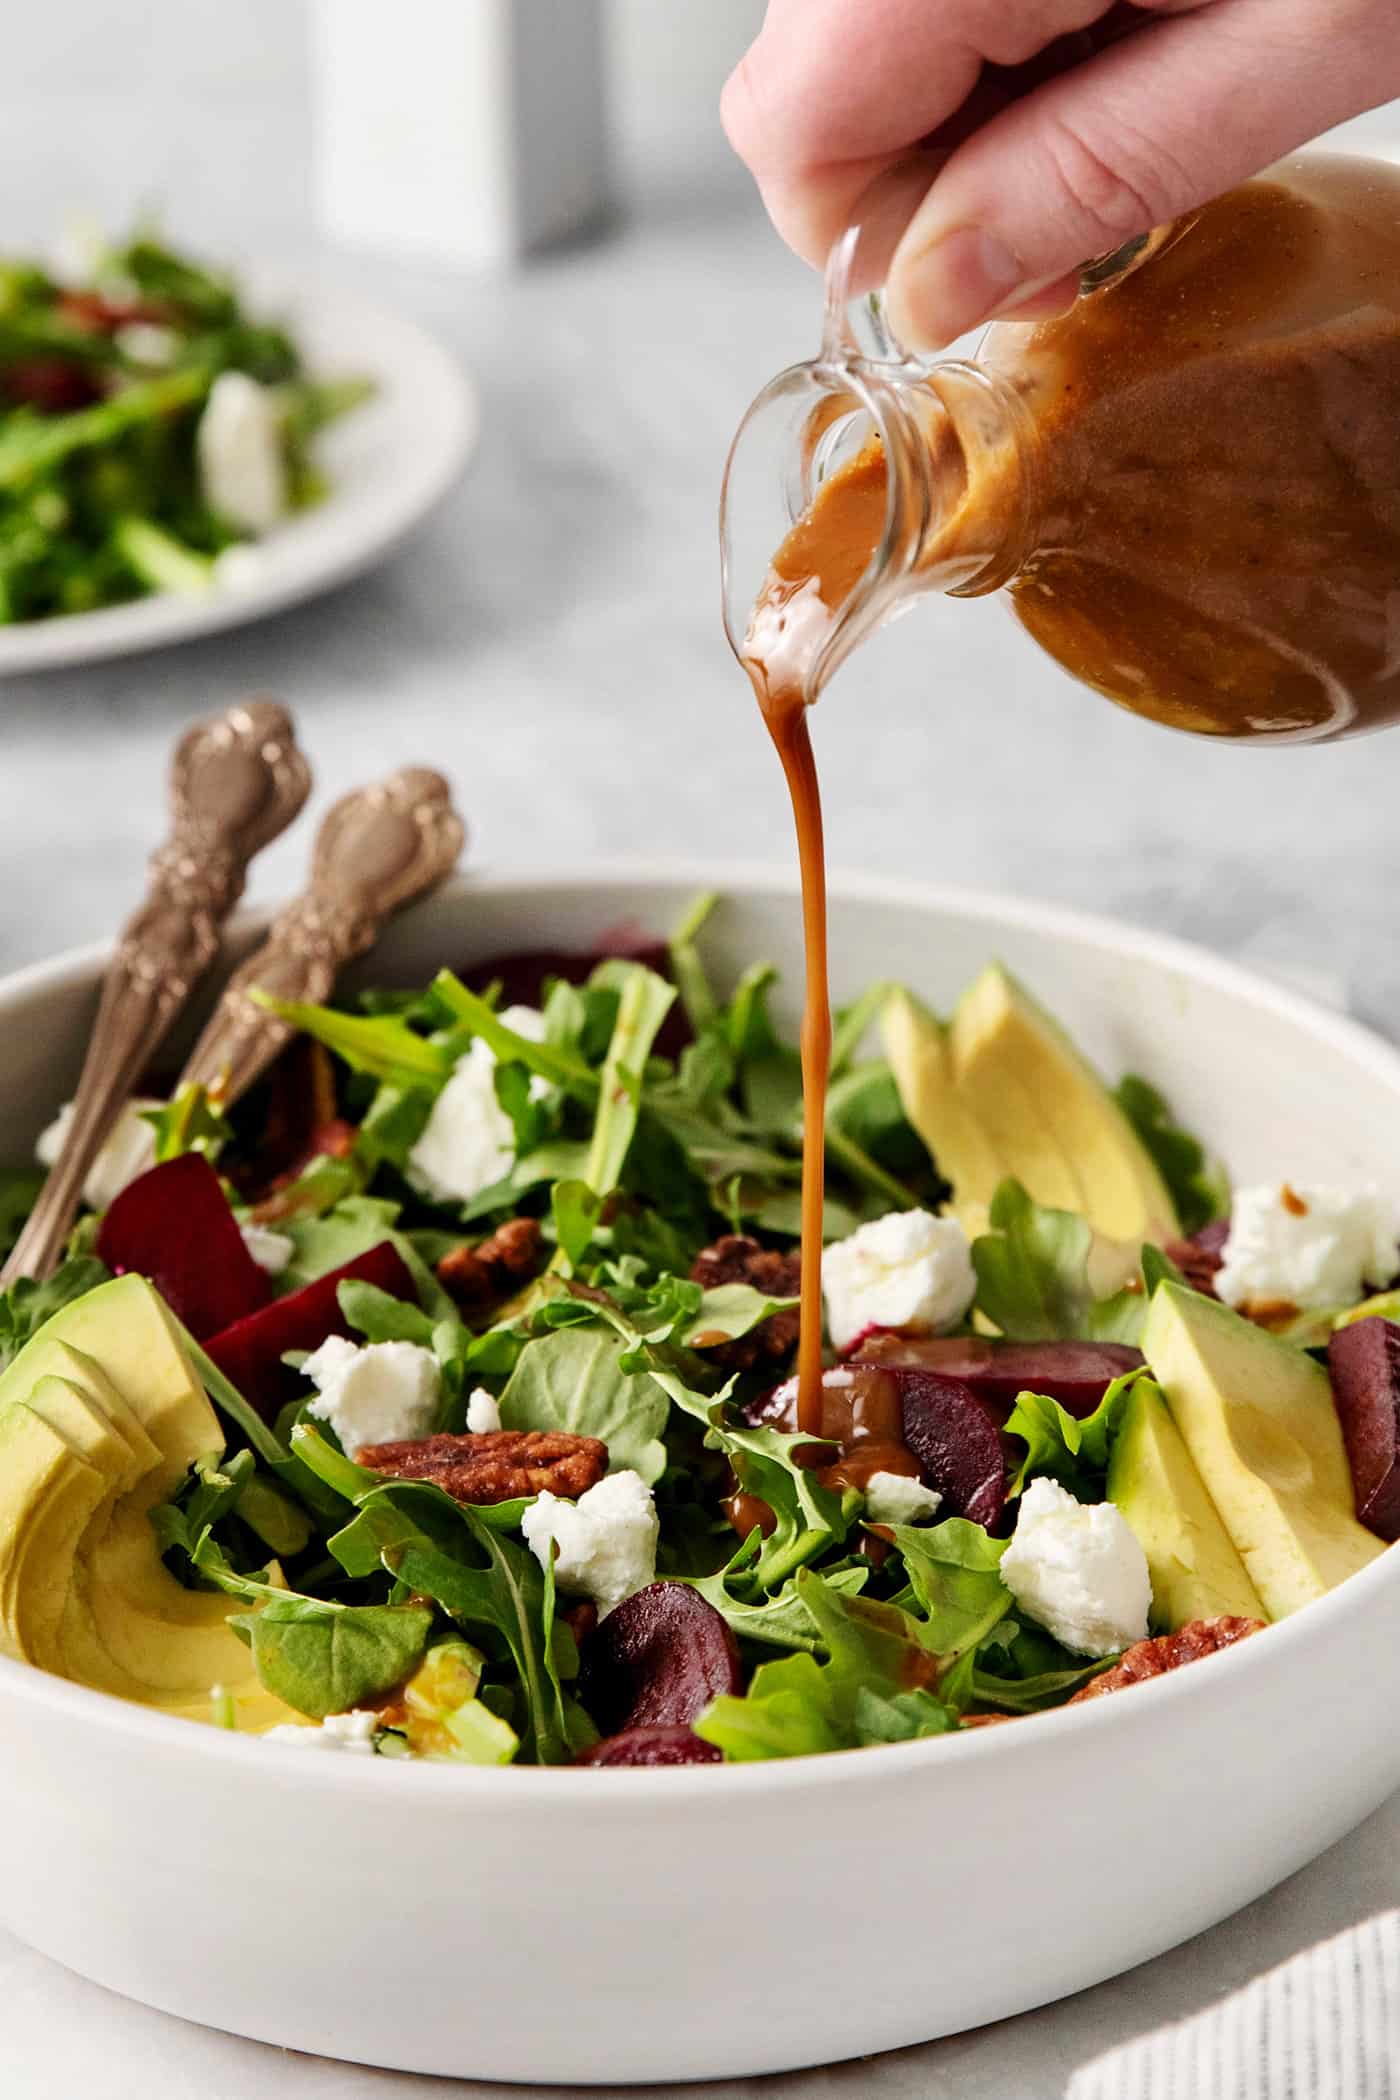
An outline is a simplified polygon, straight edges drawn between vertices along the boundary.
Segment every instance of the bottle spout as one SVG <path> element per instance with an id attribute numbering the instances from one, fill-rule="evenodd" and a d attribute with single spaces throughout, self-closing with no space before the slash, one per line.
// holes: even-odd
<path id="1" fill-rule="evenodd" d="M 877 390 L 858 371 L 820 361 L 791 367 L 767 386 L 747 411 L 729 451 L 721 497 L 720 520 L 723 617 L 730 645 L 747 668 L 760 662 L 811 701 L 859 634 L 868 630 L 872 605 L 889 570 L 890 500 L 883 460 L 883 422 Z M 812 529 L 812 513 L 823 487 L 839 470 L 856 467 L 864 454 L 873 462 L 868 500 L 839 550 L 823 545 Z"/>

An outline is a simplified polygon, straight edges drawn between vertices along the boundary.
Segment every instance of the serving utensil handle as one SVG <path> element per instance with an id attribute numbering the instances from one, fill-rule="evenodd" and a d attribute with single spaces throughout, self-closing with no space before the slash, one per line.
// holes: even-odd
<path id="1" fill-rule="evenodd" d="M 225 1108 L 245 1092 L 289 1042 L 294 1029 L 252 1001 L 255 988 L 287 1001 L 320 1003 L 330 994 L 341 968 L 372 946 L 388 917 L 439 884 L 455 867 L 465 839 L 465 826 L 452 804 L 448 782 L 430 769 L 404 768 L 379 784 L 350 792 L 331 808 L 318 834 L 308 888 L 275 918 L 263 946 L 234 973 L 181 1075 L 180 1085 L 202 1084 Z"/>
<path id="2" fill-rule="evenodd" d="M 171 834 L 151 857 L 146 898 L 123 929 L 107 971 L 64 1145 L 0 1278 L 5 1287 L 22 1276 L 43 1277 L 52 1271 L 67 1237 L 88 1172 L 116 1117 L 195 984 L 218 950 L 220 927 L 242 894 L 250 859 L 294 820 L 310 791 L 310 769 L 297 744 L 291 716 L 279 703 L 261 697 L 238 705 L 188 731 L 175 747 L 170 774 Z"/>

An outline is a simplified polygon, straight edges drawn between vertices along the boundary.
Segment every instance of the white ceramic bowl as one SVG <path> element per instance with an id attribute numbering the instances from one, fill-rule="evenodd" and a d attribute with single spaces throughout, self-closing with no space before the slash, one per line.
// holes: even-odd
<path id="1" fill-rule="evenodd" d="M 1095 1983 L 1205 1928 L 1302 1865 L 1364 1817 L 1400 1782 L 1400 1555 L 1387 1555 L 1322 1602 L 1242 1648 L 1125 1695 L 962 1737 L 776 1764 L 669 1770 L 477 1770 L 307 1757 L 157 1715 L 0 1661 L 0 1794 L 8 1813 L 0 1918 L 24 1939 L 108 1987 L 184 2016 L 296 2049 L 407 2069 L 503 2080 L 610 2084 L 764 2072 L 889 2048 L 996 2019 Z M 990 954 L 1022 973 L 1109 1072 L 1144 1071 L 1241 1175 L 1400 1182 L 1400 1057 L 1355 1026 L 1188 947 L 1026 903 L 849 881 L 832 895 L 832 961 L 838 996 L 881 976 L 900 976 L 943 1005 Z M 583 943 L 627 916 L 664 931 L 696 887 L 721 881 L 728 897 L 707 945 L 721 970 L 769 955 L 799 984 L 798 922 L 792 886 L 769 873 L 648 868 L 529 881 L 471 880 L 400 922 L 375 960 L 374 975 L 406 979 L 517 947 Z M 90 951 L 0 983 L 7 1072 L 1 1153 L 21 1153 L 75 1074 L 100 955 Z"/>

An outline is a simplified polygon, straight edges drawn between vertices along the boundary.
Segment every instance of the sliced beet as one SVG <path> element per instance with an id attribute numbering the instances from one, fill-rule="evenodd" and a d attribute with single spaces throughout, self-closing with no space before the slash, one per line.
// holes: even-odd
<path id="1" fill-rule="evenodd" d="M 300 1289 L 231 1324 L 207 1342 L 207 1353 L 250 1403 L 269 1421 L 306 1381 L 280 1360 L 287 1351 L 312 1351 L 331 1335 L 349 1337 L 352 1331 L 339 1307 L 337 1292 L 340 1282 L 353 1279 L 376 1285 L 393 1296 L 416 1302 L 416 1292 L 411 1274 L 391 1242 L 386 1241 Z"/>
<path id="2" fill-rule="evenodd" d="M 1354 1486 L 1356 1513 L 1359 1521 L 1388 1542 L 1400 1538 L 1400 1325 L 1373 1315 L 1334 1332 L 1328 1344 L 1328 1366 Z"/>
<path id="3" fill-rule="evenodd" d="M 1082 1419 L 1096 1410 L 1109 1384 L 1145 1361 L 1138 1350 L 1127 1345 L 1054 1340 L 1031 1343 L 1001 1342 L 975 1336 L 936 1338 L 907 1337 L 890 1331 L 862 1344 L 854 1361 L 892 1368 L 919 1368 L 964 1383 L 1003 1421 L 1021 1392 L 1029 1390 L 1056 1399 L 1070 1414 Z"/>
<path id="4" fill-rule="evenodd" d="M 266 1306 L 272 1294 L 269 1277 L 251 1257 L 213 1167 L 202 1154 L 188 1153 L 153 1167 L 128 1185 L 115 1199 L 101 1221 L 96 1242 L 98 1256 L 117 1273 L 135 1272 L 149 1279 L 185 1327 L 201 1342 Z"/>
<path id="5" fill-rule="evenodd" d="M 717 1695 L 739 1692 L 741 1679 L 736 1639 L 721 1614 L 685 1583 L 660 1581 L 643 1588 L 617 1606 L 584 1643 L 581 1659 L 580 1693 L 595 1723 L 609 1737 L 642 1729 L 685 1729 Z"/>
<path id="6" fill-rule="evenodd" d="M 722 1762 L 722 1753 L 718 1747 L 703 1740 L 682 1726 L 636 1727 L 604 1739 L 580 1754 L 576 1761 L 580 1765 L 603 1766 L 679 1766 Z"/>
<path id="7" fill-rule="evenodd" d="M 918 1462 L 924 1482 L 943 1496 L 942 1516 L 962 1516 L 990 1530 L 996 1530 L 1005 1508 L 1006 1465 L 997 1418 L 967 1382 L 912 1366 L 885 1366 L 899 1387 L 905 1444 Z"/>

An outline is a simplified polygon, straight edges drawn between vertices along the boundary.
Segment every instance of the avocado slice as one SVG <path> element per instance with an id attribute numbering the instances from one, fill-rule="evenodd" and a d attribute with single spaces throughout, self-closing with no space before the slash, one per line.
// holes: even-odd
<path id="1" fill-rule="evenodd" d="M 884 1044 L 906 1114 L 953 1185 L 952 1208 L 971 1235 L 985 1229 L 987 1207 L 1000 1180 L 1013 1175 L 1040 1204 L 1079 1211 L 1094 1229 L 1097 1241 L 1092 1267 L 1098 1289 L 1111 1289 L 1134 1267 L 1143 1240 L 1161 1244 L 1180 1232 L 1174 1205 L 1155 1164 L 1099 1077 L 1057 1022 L 1007 970 L 993 963 L 967 987 L 946 1027 L 905 993 L 892 994 L 881 1015 Z"/>
<path id="2" fill-rule="evenodd" d="M 51 1616 L 53 1559 L 42 1550 L 52 1534 L 60 1541 L 71 1528 L 69 1513 L 75 1493 L 92 1492 L 94 1504 L 102 1496 L 103 1477 L 75 1455 L 65 1438 L 41 1416 L 15 1404 L 0 1414 L 0 1627 L 6 1652 L 24 1660 L 42 1662 L 35 1648 L 34 1620 Z"/>
<path id="3" fill-rule="evenodd" d="M 1356 1522 L 1351 1479 L 1327 1373 L 1311 1357 L 1218 1303 L 1175 1283 L 1163 1283 L 1153 1295 L 1142 1347 L 1198 1472 L 1270 1618 L 1281 1618 L 1331 1589 L 1385 1550 L 1382 1542 Z"/>
<path id="4" fill-rule="evenodd" d="M 986 1230 L 988 1206 L 999 1183 L 1013 1170 L 958 1089 L 946 1027 L 901 987 L 890 993 L 881 1011 L 881 1034 L 904 1112 L 935 1159 L 942 1175 L 953 1185 L 952 1209 L 971 1238 Z"/>
<path id="5" fill-rule="evenodd" d="M 220 1424 L 186 1357 L 177 1325 L 149 1283 L 132 1274 L 100 1287 L 55 1315 L 0 1378 L 0 1640 L 11 1653 L 93 1687 L 211 1722 L 213 1686 L 226 1688 L 242 1726 L 259 1728 L 301 1718 L 262 1689 L 247 1650 L 225 1623 L 242 1606 L 220 1593 L 186 1590 L 163 1564 L 149 1520 L 150 1508 L 177 1487 L 195 1456 L 224 1449 Z"/>
<path id="6" fill-rule="evenodd" d="M 1169 1411 L 1161 1389 L 1144 1376 L 1131 1387 L 1111 1450 L 1106 1497 L 1117 1506 L 1144 1549 L 1152 1578 L 1154 1630 L 1171 1632 L 1195 1619 L 1226 1615 L 1262 1619 L 1268 1616 Z"/>

